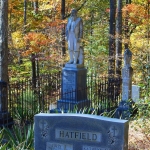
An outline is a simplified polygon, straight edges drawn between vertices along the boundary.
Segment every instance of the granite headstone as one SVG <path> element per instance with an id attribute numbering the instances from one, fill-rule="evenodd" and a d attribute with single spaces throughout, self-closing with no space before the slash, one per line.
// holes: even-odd
<path id="1" fill-rule="evenodd" d="M 132 56 L 132 52 L 128 49 L 126 49 L 124 53 L 124 67 L 122 69 L 122 98 L 121 102 L 120 102 L 115 114 L 116 119 L 117 118 L 128 119 L 131 115 L 132 103 L 131 98 L 132 100 L 132 84 L 133 68 L 131 66 Z"/>
<path id="2" fill-rule="evenodd" d="M 35 150 L 127 150 L 128 148 L 128 121 L 126 120 L 115 119 L 111 118 L 93 115 L 81 114 L 51 114 L 42 113 L 35 115 L 34 139 L 34 141 Z"/>
<path id="3" fill-rule="evenodd" d="M 132 80 L 133 70 L 131 66 L 132 56 L 132 52 L 128 49 L 126 49 L 124 53 L 124 66 L 122 70 L 122 101 L 127 101 L 131 99 L 132 93 Z"/>

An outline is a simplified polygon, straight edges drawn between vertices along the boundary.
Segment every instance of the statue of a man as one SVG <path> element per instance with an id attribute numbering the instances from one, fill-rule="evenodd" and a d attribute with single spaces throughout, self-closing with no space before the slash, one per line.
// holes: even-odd
<path id="1" fill-rule="evenodd" d="M 69 62 L 66 63 L 71 64 L 77 64 L 78 59 L 79 57 L 80 49 L 83 49 L 80 46 L 81 40 L 83 37 L 83 23 L 81 18 L 77 17 L 77 11 L 76 9 L 72 9 L 70 19 L 69 17 L 68 22 L 66 28 L 66 39 L 68 43 L 68 47 L 70 59 Z M 83 60 L 82 61 L 83 63 Z"/>

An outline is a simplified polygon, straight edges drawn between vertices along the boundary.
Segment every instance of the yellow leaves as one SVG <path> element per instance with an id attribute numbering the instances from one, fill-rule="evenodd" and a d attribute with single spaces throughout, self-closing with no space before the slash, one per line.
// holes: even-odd
<path id="1" fill-rule="evenodd" d="M 21 31 L 15 31 L 17 32 L 13 32 L 12 35 L 12 39 L 14 48 L 23 48 L 25 44 L 23 39 L 23 35 L 22 35 Z"/>
<path id="2" fill-rule="evenodd" d="M 60 0 L 50 0 L 52 1 L 48 0 L 39 0 L 39 3 L 43 4 L 41 6 L 40 4 L 39 10 L 41 11 L 45 10 L 54 9 L 56 8 L 59 3 L 60 5 Z"/>
<path id="3" fill-rule="evenodd" d="M 132 0 L 132 3 L 144 4 L 148 4 L 146 3 L 150 2 L 150 0 Z"/>
<path id="4" fill-rule="evenodd" d="M 131 44 L 135 46 L 132 46 L 136 49 L 143 49 L 143 47 L 148 47 L 148 42 L 146 38 L 144 37 L 145 35 L 145 31 L 144 26 L 141 26 L 141 28 L 136 28 L 136 32 L 133 33 L 130 38 Z"/>

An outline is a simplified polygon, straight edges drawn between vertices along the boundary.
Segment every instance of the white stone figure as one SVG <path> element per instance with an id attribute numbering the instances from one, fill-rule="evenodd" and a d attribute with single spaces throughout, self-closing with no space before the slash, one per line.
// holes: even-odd
<path id="1" fill-rule="evenodd" d="M 66 39 L 68 43 L 68 47 L 70 59 L 69 62 L 66 63 L 71 64 L 77 64 L 78 62 L 79 56 L 80 55 L 80 59 L 84 59 L 83 58 L 83 48 L 81 48 L 81 39 L 83 38 L 83 23 L 81 18 L 77 17 L 77 11 L 76 9 L 72 9 L 70 19 L 69 17 L 68 22 L 66 28 Z M 81 61 L 79 63 L 83 63 L 83 60 L 79 60 Z M 80 54 L 80 48 L 82 51 Z"/>

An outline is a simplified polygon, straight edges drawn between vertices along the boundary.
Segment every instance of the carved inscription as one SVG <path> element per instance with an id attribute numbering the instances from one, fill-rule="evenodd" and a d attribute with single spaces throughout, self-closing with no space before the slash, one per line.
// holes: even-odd
<path id="1" fill-rule="evenodd" d="M 41 130 L 41 136 L 43 139 L 47 138 L 48 134 L 49 126 L 46 120 L 40 120 L 39 122 L 39 126 Z"/>
<path id="2" fill-rule="evenodd" d="M 47 142 L 46 145 L 46 150 L 73 150 L 73 145 L 66 144 L 54 143 Z"/>
<path id="3" fill-rule="evenodd" d="M 108 148 L 104 148 L 98 147 L 88 146 L 84 146 L 83 145 L 82 150 L 111 150 Z"/>
<path id="4" fill-rule="evenodd" d="M 117 126 L 111 126 L 108 132 L 108 139 L 109 137 L 108 144 L 111 145 L 115 145 L 117 141 L 117 136 L 119 132 L 117 128 L 115 127 Z"/>
<path id="5" fill-rule="evenodd" d="M 79 140 L 86 141 L 97 142 L 101 142 L 102 136 L 102 134 L 98 132 L 88 132 L 84 131 L 86 132 L 82 131 L 72 131 L 61 129 L 55 129 L 55 135 L 56 139 L 60 139 L 71 140 Z"/>
<path id="6" fill-rule="evenodd" d="M 75 85 L 76 81 L 75 76 L 75 72 L 69 71 L 68 72 L 64 71 L 63 74 L 63 97 L 66 98 L 74 98 L 75 97 Z M 73 91 L 74 91 L 74 92 L 70 92 Z"/>
<path id="7" fill-rule="evenodd" d="M 64 72 L 63 75 L 63 83 L 67 89 L 72 89 L 71 88 L 71 87 L 74 88 L 75 86 L 75 72 L 70 72 L 72 71 L 68 72 Z M 69 88 L 67 88 L 67 87 L 68 87 Z"/>

